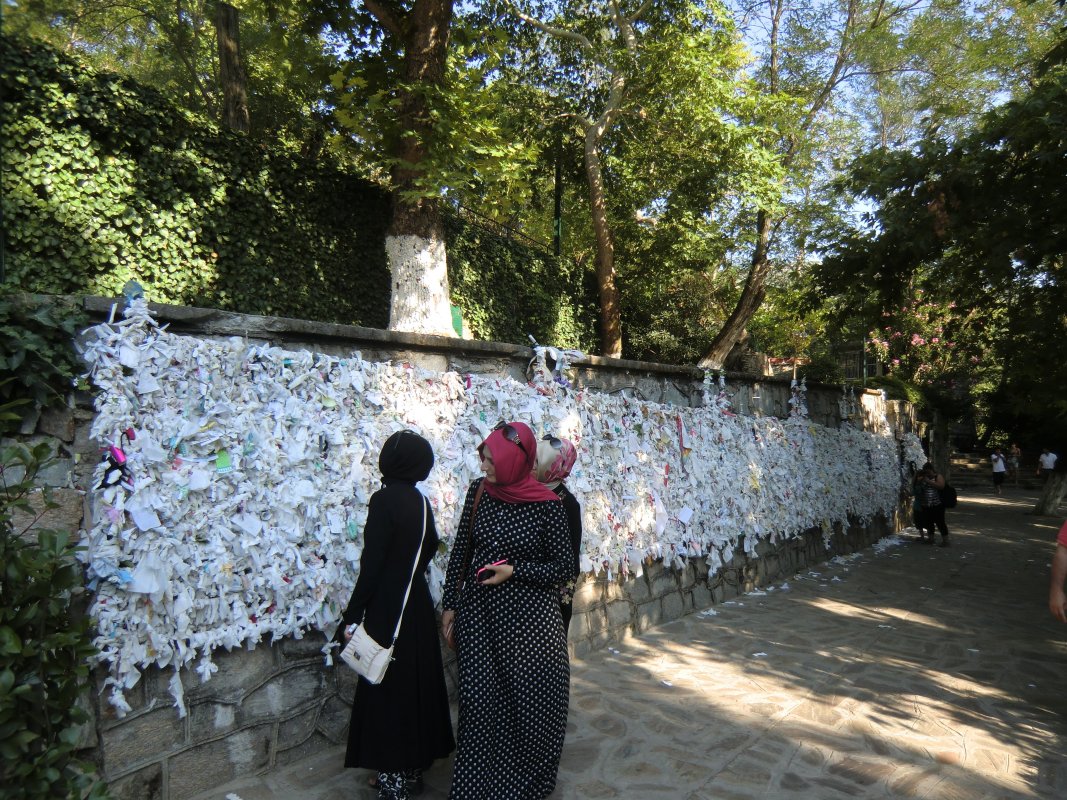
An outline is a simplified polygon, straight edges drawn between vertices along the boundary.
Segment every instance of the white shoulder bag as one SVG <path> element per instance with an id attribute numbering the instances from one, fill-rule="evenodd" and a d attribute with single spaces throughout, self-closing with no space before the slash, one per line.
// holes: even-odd
<path id="1" fill-rule="evenodd" d="M 413 565 L 412 572 L 391 643 L 387 649 L 369 636 L 362 621 L 341 653 L 342 660 L 353 670 L 374 685 L 380 684 L 392 659 L 392 655 L 401 625 L 403 615 L 420 559 L 422 546 L 425 536 L 427 522 L 426 501 L 423 497 L 423 524 L 419 547 Z"/>

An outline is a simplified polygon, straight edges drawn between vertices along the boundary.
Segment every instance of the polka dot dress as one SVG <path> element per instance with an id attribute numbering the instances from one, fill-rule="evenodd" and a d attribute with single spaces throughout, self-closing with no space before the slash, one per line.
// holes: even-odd
<path id="1" fill-rule="evenodd" d="M 554 790 L 565 732 L 569 698 L 569 663 L 559 603 L 559 586 L 574 577 L 567 521 L 561 502 L 510 504 L 482 494 L 469 546 L 474 555 L 469 557 L 467 535 L 476 482 L 468 491 L 446 577 L 444 607 L 456 609 L 455 629 L 460 679 L 459 737 L 450 800 L 542 800 Z M 514 568 L 513 577 L 499 586 L 482 586 L 475 581 L 476 569 L 505 557 Z M 463 588 L 459 588 L 460 572 L 468 565 Z"/>

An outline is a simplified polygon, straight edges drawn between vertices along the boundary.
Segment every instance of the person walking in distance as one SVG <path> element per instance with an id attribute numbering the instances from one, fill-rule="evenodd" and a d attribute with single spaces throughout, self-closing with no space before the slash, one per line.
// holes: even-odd
<path id="1" fill-rule="evenodd" d="M 1022 457 L 1022 453 L 1021 449 L 1017 443 L 1013 442 L 1010 447 L 1008 453 L 1008 476 L 1012 481 L 1014 486 L 1018 486 L 1019 472 Z"/>
<path id="2" fill-rule="evenodd" d="M 942 500 L 941 493 L 946 484 L 944 477 L 936 471 L 932 463 L 927 462 L 920 473 L 918 484 L 921 491 L 920 502 L 923 521 L 922 527 L 929 530 L 931 543 L 933 539 L 935 525 L 941 535 L 940 547 L 949 547 L 949 533 L 945 519 L 945 507 Z"/>
<path id="3" fill-rule="evenodd" d="M 994 492 L 997 496 L 1002 494 L 1002 488 L 1007 472 L 1007 462 L 1001 448 L 997 447 L 991 456 L 992 470 L 992 479 L 994 488 Z"/>
<path id="4" fill-rule="evenodd" d="M 1057 455 L 1049 450 L 1046 446 L 1039 457 L 1037 474 L 1043 481 L 1047 481 L 1055 470 L 1056 463 L 1058 459 Z"/>

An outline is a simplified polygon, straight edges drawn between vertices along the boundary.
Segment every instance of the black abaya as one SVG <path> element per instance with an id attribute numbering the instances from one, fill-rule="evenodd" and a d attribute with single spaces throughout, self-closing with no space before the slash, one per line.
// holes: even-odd
<path id="1" fill-rule="evenodd" d="M 357 583 L 343 617 L 343 626 L 363 620 L 368 633 L 382 645 L 391 641 L 423 529 L 423 506 L 427 513 L 426 535 L 394 652 L 394 659 L 379 686 L 359 679 L 353 706 L 345 767 L 364 767 L 387 773 L 428 768 L 434 759 L 446 757 L 455 748 L 434 607 L 424 573 L 437 548 L 438 539 L 429 505 L 411 482 L 394 479 L 371 497 Z"/>

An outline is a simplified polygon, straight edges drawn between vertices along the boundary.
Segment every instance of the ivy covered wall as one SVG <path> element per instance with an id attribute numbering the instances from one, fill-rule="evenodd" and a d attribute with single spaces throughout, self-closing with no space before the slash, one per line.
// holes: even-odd
<path id="1" fill-rule="evenodd" d="M 329 157 L 307 158 L 295 150 L 234 134 L 174 106 L 157 91 L 114 74 L 100 73 L 42 44 L 1 37 L 0 42 L 2 185 L 6 282 L 35 293 L 117 295 L 130 277 L 140 281 L 153 301 L 384 328 L 388 321 L 390 281 L 383 240 L 389 220 L 389 197 L 382 188 L 346 171 Z M 524 343 L 528 332 L 546 343 L 592 350 L 595 340 L 595 300 L 585 276 L 575 267 L 457 218 L 447 221 L 452 296 L 477 338 Z"/>

